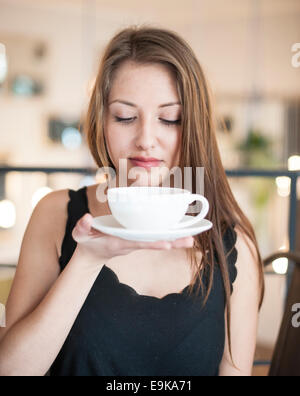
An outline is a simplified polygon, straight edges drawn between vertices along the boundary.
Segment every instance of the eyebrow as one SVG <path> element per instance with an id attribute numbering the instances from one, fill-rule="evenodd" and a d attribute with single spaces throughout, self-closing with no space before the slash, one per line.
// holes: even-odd
<path id="1" fill-rule="evenodd" d="M 123 104 L 133 107 L 138 107 L 137 105 L 131 102 L 130 102 L 123 100 L 117 99 L 112 101 L 109 103 L 109 107 L 112 104 L 117 102 Z M 177 105 L 181 105 L 181 103 L 179 102 L 171 102 L 157 106 L 160 108 L 172 106 Z"/>

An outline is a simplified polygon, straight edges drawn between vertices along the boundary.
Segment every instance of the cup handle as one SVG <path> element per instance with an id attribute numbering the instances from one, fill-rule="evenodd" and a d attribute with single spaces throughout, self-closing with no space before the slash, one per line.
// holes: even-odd
<path id="1" fill-rule="evenodd" d="M 209 203 L 207 199 L 203 196 L 198 194 L 189 194 L 188 197 L 188 204 L 190 204 L 195 201 L 200 201 L 202 204 L 202 208 L 199 214 L 188 221 L 175 225 L 172 229 L 183 228 L 194 224 L 197 223 L 203 219 L 204 219 L 207 214 L 209 210 Z"/>

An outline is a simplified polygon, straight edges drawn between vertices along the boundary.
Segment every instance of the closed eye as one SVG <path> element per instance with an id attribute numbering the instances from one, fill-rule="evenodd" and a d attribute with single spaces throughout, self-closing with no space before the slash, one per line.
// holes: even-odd
<path id="1" fill-rule="evenodd" d="M 168 126 L 175 125 L 180 125 L 181 123 L 181 119 L 175 120 L 169 120 L 161 119 L 162 118 L 158 119 L 163 123 Z M 132 123 L 135 119 L 137 117 L 127 118 L 123 118 L 116 116 L 115 117 L 115 121 L 118 122 L 126 124 Z"/>
<path id="2" fill-rule="evenodd" d="M 133 121 L 134 120 L 134 116 L 133 118 L 121 118 L 117 116 L 114 117 L 117 122 L 125 123 L 129 123 Z"/>
<path id="3" fill-rule="evenodd" d="M 175 120 L 170 120 L 160 119 L 161 121 L 167 125 L 180 125 L 181 123 L 181 119 Z"/>

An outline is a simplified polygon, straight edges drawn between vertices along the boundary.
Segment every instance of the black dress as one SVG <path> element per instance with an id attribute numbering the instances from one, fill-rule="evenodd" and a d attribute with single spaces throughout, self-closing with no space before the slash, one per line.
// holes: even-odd
<path id="1" fill-rule="evenodd" d="M 104 265 L 95 282 L 62 348 L 50 370 L 50 376 L 217 376 L 224 350 L 225 336 L 225 325 L 224 321 L 225 301 L 224 288 L 220 271 L 217 265 L 214 275 L 213 287 L 206 305 L 202 307 L 202 295 L 189 296 L 186 288 L 180 293 L 169 294 L 162 298 L 140 295 L 131 287 L 119 282 L 117 275 L 108 267 Z M 68 217 L 61 255 L 59 261 L 62 271 L 72 256 L 76 246 L 71 234 L 74 227 L 79 218 L 89 211 L 85 186 L 77 191 L 69 190 Z M 232 226 L 226 230 L 223 240 L 226 252 L 232 251 L 227 259 L 228 263 L 231 285 L 237 277 L 236 263 L 237 253 L 235 246 L 237 235 Z"/>

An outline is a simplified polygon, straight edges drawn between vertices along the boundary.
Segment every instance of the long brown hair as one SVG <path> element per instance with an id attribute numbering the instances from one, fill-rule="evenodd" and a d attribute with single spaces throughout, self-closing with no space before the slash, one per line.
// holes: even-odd
<path id="1" fill-rule="evenodd" d="M 260 280 L 261 295 L 259 307 L 261 306 L 264 292 L 263 265 L 256 238 L 252 225 L 240 208 L 233 195 L 222 164 L 216 138 L 215 117 L 212 106 L 212 96 L 203 71 L 194 53 L 189 44 L 173 31 L 144 25 L 145 26 L 131 26 L 118 32 L 108 44 L 102 58 L 90 101 L 84 125 L 88 145 L 94 159 L 99 167 L 105 166 L 115 168 L 108 154 L 104 137 L 104 116 L 111 85 L 116 71 L 122 62 L 129 60 L 142 64 L 157 62 L 166 66 L 173 72 L 176 79 L 178 93 L 183 107 L 182 122 L 182 141 L 180 163 L 181 171 L 186 167 L 192 167 L 193 177 L 193 191 L 196 185 L 196 175 L 193 171 L 198 167 L 203 167 L 205 171 L 204 183 L 205 195 L 209 202 L 210 208 L 207 218 L 213 223 L 213 228 L 206 232 L 195 236 L 194 248 L 186 250 L 195 274 L 190 290 L 191 292 L 197 282 L 201 289 L 204 271 L 209 274 L 209 280 L 204 299 L 205 304 L 211 291 L 214 276 L 215 262 L 211 259 L 214 255 L 214 247 L 217 253 L 216 260 L 222 275 L 225 291 L 227 311 L 227 327 L 229 342 L 229 349 L 231 355 L 230 326 L 230 305 L 231 287 L 227 259 L 231 252 L 225 253 L 223 243 L 223 237 L 225 230 L 233 224 L 248 236 L 253 243 L 256 249 Z M 198 262 L 197 252 L 202 252 L 202 261 Z"/>

